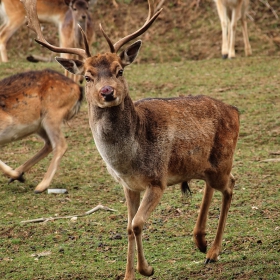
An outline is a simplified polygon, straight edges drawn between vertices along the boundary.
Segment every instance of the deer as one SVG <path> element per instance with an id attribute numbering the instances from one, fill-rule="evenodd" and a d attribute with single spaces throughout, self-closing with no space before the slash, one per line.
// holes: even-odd
<path id="1" fill-rule="evenodd" d="M 144 276 L 153 276 L 154 270 L 145 257 L 142 240 L 143 226 L 160 201 L 166 188 L 171 185 L 180 184 L 183 192 L 187 192 L 190 180 L 195 179 L 205 180 L 206 184 L 199 214 L 193 232 L 193 238 L 199 250 L 205 253 L 207 249 L 206 234 L 206 222 L 212 197 L 215 190 L 222 192 L 222 205 L 215 239 L 206 256 L 206 263 L 217 261 L 222 245 L 222 238 L 232 198 L 235 179 L 231 173 L 234 153 L 239 133 L 239 112 L 236 107 L 205 95 L 195 96 L 182 96 L 170 98 L 148 98 L 140 100 L 134 102 L 130 96 L 127 82 L 124 76 L 124 69 L 136 59 L 142 45 L 142 40 L 137 40 L 128 46 L 123 46 L 146 32 L 158 17 L 162 10 L 155 11 L 153 0 L 148 0 L 149 11 L 147 19 L 142 27 L 113 43 L 100 24 L 100 29 L 108 44 L 109 48 L 108 52 L 91 55 L 85 34 L 81 29 L 84 39 L 84 48 L 61 48 L 48 43 L 42 34 L 36 11 L 36 0 L 22 0 L 27 13 L 28 26 L 36 32 L 37 36 L 36 42 L 56 53 L 64 52 L 81 55 L 82 60 L 72 60 L 56 57 L 57 62 L 73 74 L 83 75 L 85 79 L 85 94 L 88 105 L 89 123 L 96 146 L 107 167 L 109 174 L 122 185 L 126 199 L 128 215 L 127 233 L 128 237 L 127 262 L 124 280 L 135 280 L 134 257 L 137 248 L 137 271 Z"/>
<path id="2" fill-rule="evenodd" d="M 25 182 L 24 174 L 35 165 L 53 151 L 53 157 L 47 171 L 44 176 L 42 181 L 37 185 L 34 191 L 36 193 L 41 193 L 49 187 L 59 165 L 61 160 L 67 149 L 67 144 L 61 128 L 63 123 L 68 121 L 74 117 L 79 111 L 83 97 L 83 88 L 79 87 L 75 82 L 61 74 L 52 70 L 47 69 L 40 71 L 30 71 L 17 74 L 6 78 L 0 81 L 0 146 L 22 139 L 34 133 L 44 140 L 44 147 L 23 164 L 14 170 L 0 159 L 0 169 L 6 176 L 10 177 L 10 182 L 17 180 L 21 182 Z"/>
<path id="3" fill-rule="evenodd" d="M 62 47 L 79 47 L 82 43 L 80 33 L 77 24 L 79 24 L 84 28 L 89 40 L 89 44 L 93 40 L 94 32 L 94 27 L 92 17 L 89 11 L 89 0 L 38 0 L 37 6 L 38 14 L 40 21 L 53 23 L 58 26 L 60 45 Z M 3 23 L 0 28 L 0 53 L 2 62 L 8 62 L 7 49 L 7 42 L 11 37 L 25 22 L 25 10 L 19 0 L 0 0 L 0 13 L 3 17 Z"/>
<path id="4" fill-rule="evenodd" d="M 249 4 L 249 0 L 214 0 L 216 4 L 217 9 L 221 24 L 222 32 L 222 49 L 221 51 L 223 59 L 230 59 L 235 58 L 235 39 L 237 23 L 238 20 L 241 19 L 243 36 L 244 44 L 245 56 L 249 56 L 252 55 L 251 45 L 250 45 L 247 26 L 246 12 L 247 12 Z"/>

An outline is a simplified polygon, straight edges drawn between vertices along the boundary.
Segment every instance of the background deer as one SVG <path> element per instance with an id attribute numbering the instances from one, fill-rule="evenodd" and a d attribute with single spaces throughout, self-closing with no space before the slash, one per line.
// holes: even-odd
<path id="1" fill-rule="evenodd" d="M 0 169 L 13 180 L 24 181 L 23 174 L 28 171 L 31 167 L 44 158 L 53 150 L 53 157 L 49 167 L 43 179 L 35 189 L 36 194 L 48 188 L 54 176 L 63 155 L 67 149 L 67 144 L 62 132 L 61 127 L 62 123 L 69 120 L 76 115 L 79 110 L 83 96 L 82 89 L 70 79 L 59 73 L 49 70 L 42 71 L 32 71 L 19 74 L 6 78 L 0 81 L 0 146 L 23 138 L 32 134 L 38 134 L 45 142 L 44 147 L 30 159 L 18 168 L 13 169 L 0 160 Z"/>
<path id="2" fill-rule="evenodd" d="M 188 187 L 188 181 L 192 179 L 201 179 L 205 181 L 206 185 L 201 207 L 193 234 L 196 245 L 202 252 L 206 252 L 207 243 L 205 239 L 207 215 L 214 190 L 222 192 L 222 204 L 216 237 L 206 257 L 206 263 L 216 261 L 221 249 L 223 233 L 230 204 L 235 180 L 231 173 L 234 152 L 239 132 L 239 114 L 237 108 L 206 96 L 193 96 L 162 99 L 151 98 L 133 102 L 128 93 L 128 86 L 124 77 L 124 68 L 134 61 L 142 44 L 139 40 L 126 48 L 118 55 L 118 51 L 127 43 L 144 33 L 157 18 L 161 11 L 154 12 L 152 1 L 149 1 L 149 15 L 144 25 L 137 31 L 124 37 L 114 44 L 100 26 L 102 32 L 108 43 L 110 51 L 91 56 L 85 37 L 85 49 L 72 48 L 62 49 L 49 44 L 42 35 L 36 12 L 36 0 L 22 0 L 27 11 L 29 26 L 36 32 L 38 37 L 37 42 L 55 52 L 66 52 L 82 56 L 84 60 L 70 60 L 62 58 L 55 58 L 63 67 L 74 74 L 84 75 L 86 82 L 86 96 L 88 104 L 89 121 L 96 147 L 106 164 L 109 172 L 123 187 L 128 209 L 128 246 L 125 279 L 135 279 L 134 266 L 135 245 L 137 249 L 137 268 L 140 273 L 146 276 L 152 275 L 154 271 L 147 261 L 144 255 L 142 240 L 143 225 L 160 201 L 167 186 L 180 183 L 184 192 Z M 141 201 L 140 192 L 145 192 Z"/>
<path id="3" fill-rule="evenodd" d="M 37 6 L 38 16 L 40 21 L 45 22 L 55 23 L 58 27 L 60 43 L 60 47 L 81 47 L 82 42 L 80 40 L 81 36 L 77 26 L 78 22 L 83 27 L 88 38 L 90 44 L 93 39 L 93 23 L 92 18 L 88 9 L 90 0 L 38 0 Z M 7 43 L 10 38 L 25 22 L 25 10 L 20 0 L 0 0 L 0 13 L 3 19 L 3 23 L 0 29 L 0 51 L 2 62 L 8 62 L 7 51 Z"/>
<path id="4" fill-rule="evenodd" d="M 248 56 L 252 54 L 251 45 L 250 47 L 247 25 L 246 13 L 248 9 L 249 4 L 249 0 L 214 0 L 216 3 L 217 9 L 221 23 L 222 31 L 222 58 L 235 58 L 235 38 L 237 22 L 239 18 L 241 18 L 242 28 L 244 43 L 245 55 Z"/>

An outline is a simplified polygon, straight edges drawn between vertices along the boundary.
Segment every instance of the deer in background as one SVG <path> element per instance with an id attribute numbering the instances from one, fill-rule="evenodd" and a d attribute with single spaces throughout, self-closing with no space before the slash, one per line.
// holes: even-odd
<path id="1" fill-rule="evenodd" d="M 25 163 L 17 168 L 13 169 L 0 160 L 0 169 L 8 176 L 13 180 L 24 181 L 23 174 L 53 151 L 53 157 L 49 167 L 43 179 L 35 189 L 36 193 L 42 192 L 49 187 L 61 160 L 67 149 L 67 144 L 62 132 L 61 127 L 64 122 L 69 120 L 76 115 L 79 110 L 83 95 L 82 89 L 75 82 L 61 74 L 51 70 L 45 70 L 41 71 L 31 71 L 14 75 L 0 81 L 0 146 L 23 138 L 33 134 L 39 135 L 45 142 L 44 147 Z"/>
<path id="2" fill-rule="evenodd" d="M 109 46 L 110 51 L 91 56 L 84 32 L 85 48 L 59 48 L 48 43 L 43 36 L 36 12 L 36 0 L 21 0 L 26 8 L 29 27 L 37 33 L 37 42 L 55 52 L 63 52 L 80 55 L 83 60 L 71 60 L 57 57 L 56 60 L 66 69 L 72 73 L 84 76 L 86 81 L 85 89 L 88 106 L 89 122 L 97 149 L 105 162 L 109 173 L 123 186 L 128 209 L 128 223 L 127 227 L 128 241 L 127 262 L 124 280 L 135 280 L 134 263 L 135 246 L 137 249 L 137 269 L 142 275 L 150 276 L 155 272 L 145 259 L 142 241 L 143 226 L 160 201 L 167 186 L 181 183 L 182 190 L 186 191 L 188 187 L 188 181 L 192 179 L 200 179 L 206 182 L 203 200 L 193 234 L 196 245 L 202 252 L 206 252 L 207 246 L 205 237 L 207 216 L 214 189 L 222 192 L 222 206 L 216 236 L 212 245 L 206 256 L 206 263 L 217 260 L 221 249 L 223 234 L 231 201 L 235 179 L 231 173 L 234 152 L 239 134 L 239 114 L 237 108 L 206 96 L 194 96 L 167 98 L 150 98 L 133 102 L 129 95 L 128 86 L 124 76 L 124 69 L 134 61 L 142 44 L 140 39 L 118 53 L 124 45 L 144 33 L 156 19 L 162 10 L 154 11 L 153 1 L 149 0 L 149 15 L 143 26 L 136 31 L 113 43 L 100 25 L 101 30 Z M 140 198 L 140 192 L 145 192 L 141 202 Z"/>
<path id="3" fill-rule="evenodd" d="M 222 56 L 224 59 L 229 58 L 235 58 L 235 37 L 236 31 L 237 22 L 241 17 L 242 28 L 244 43 L 245 55 L 248 56 L 252 54 L 251 45 L 250 47 L 247 25 L 246 13 L 248 9 L 249 4 L 249 0 L 215 0 L 217 9 L 221 23 L 222 31 Z"/>
<path id="4" fill-rule="evenodd" d="M 58 27 L 60 43 L 60 47 L 81 47 L 82 44 L 81 37 L 77 24 L 81 25 L 85 31 L 89 40 L 89 44 L 93 41 L 94 30 L 92 18 L 88 9 L 90 0 L 38 0 L 37 6 L 38 16 L 40 21 L 45 22 L 55 23 Z M 18 0 L 0 0 L 0 13 L 2 16 L 4 21 L 0 29 L 0 51 L 2 62 L 8 62 L 7 51 L 7 43 L 10 38 L 25 22 L 25 11 L 22 3 Z"/>

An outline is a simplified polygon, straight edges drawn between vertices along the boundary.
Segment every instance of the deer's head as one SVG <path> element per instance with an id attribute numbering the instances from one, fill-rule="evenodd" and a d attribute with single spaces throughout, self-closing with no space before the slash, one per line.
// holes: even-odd
<path id="1" fill-rule="evenodd" d="M 64 0 L 65 4 L 69 7 L 72 13 L 73 17 L 77 23 L 81 24 L 86 21 L 89 8 L 89 0 Z"/>
<path id="2" fill-rule="evenodd" d="M 113 44 L 109 37 L 108 37 L 100 24 L 100 28 L 110 48 L 110 52 L 102 53 L 92 56 L 90 53 L 88 42 L 84 32 L 81 27 L 80 29 L 83 36 L 84 45 L 84 49 L 76 48 L 62 48 L 51 45 L 45 39 L 41 31 L 36 10 L 36 0 L 21 0 L 24 4 L 27 14 L 28 26 L 36 32 L 38 37 L 37 42 L 42 45 L 55 52 L 75 54 L 81 56 L 83 60 L 68 59 L 56 57 L 56 60 L 68 71 L 75 74 L 84 76 L 86 81 L 86 92 L 87 100 L 93 105 L 99 106 L 101 108 L 116 106 L 120 105 L 127 94 L 127 85 L 123 75 L 124 68 L 133 62 L 137 56 L 142 43 L 140 40 L 134 43 L 119 53 L 118 52 L 124 45 L 142 34 L 149 28 L 159 15 L 162 9 L 161 9 L 155 13 L 154 10 L 153 3 L 149 0 L 149 14 L 147 19 L 143 26 L 133 33 L 126 36 Z"/>
<path id="3" fill-rule="evenodd" d="M 82 75 L 85 77 L 86 83 L 86 96 L 88 101 L 91 104 L 98 106 L 102 108 L 116 106 L 122 102 L 127 93 L 127 85 L 123 75 L 124 68 L 135 60 L 141 46 L 141 41 L 139 40 L 134 43 L 124 50 L 119 54 L 109 52 L 92 56 L 83 60 L 72 60 L 56 57 L 56 59 L 64 68 L 72 73 Z"/>

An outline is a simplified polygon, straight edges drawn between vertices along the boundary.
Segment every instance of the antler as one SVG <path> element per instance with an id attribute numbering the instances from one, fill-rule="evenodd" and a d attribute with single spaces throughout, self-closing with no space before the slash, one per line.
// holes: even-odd
<path id="1" fill-rule="evenodd" d="M 80 26 L 79 27 L 81 31 L 83 38 L 85 49 L 75 48 L 63 48 L 54 46 L 47 42 L 42 33 L 37 13 L 37 0 L 20 0 L 23 4 L 26 11 L 26 18 L 28 23 L 27 26 L 34 31 L 37 35 L 37 39 L 35 39 L 35 41 L 54 52 L 59 53 L 66 53 L 73 54 L 81 56 L 84 58 L 92 57 L 89 51 L 88 41 L 86 36 L 84 32 Z"/>
<path id="2" fill-rule="evenodd" d="M 100 23 L 100 29 L 103 34 L 103 35 L 107 41 L 109 46 L 112 53 L 117 53 L 120 48 L 127 43 L 132 40 L 136 38 L 142 34 L 149 28 L 159 15 L 161 13 L 162 9 L 162 8 L 159 10 L 154 14 L 154 3 L 152 3 L 152 5 L 150 0 L 148 0 L 149 10 L 148 18 L 142 27 L 133 33 L 126 36 L 118 41 L 114 44 L 112 42 L 106 34 L 101 25 Z"/>

